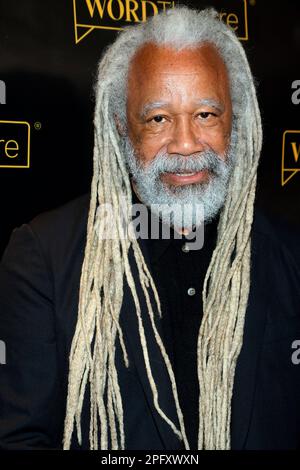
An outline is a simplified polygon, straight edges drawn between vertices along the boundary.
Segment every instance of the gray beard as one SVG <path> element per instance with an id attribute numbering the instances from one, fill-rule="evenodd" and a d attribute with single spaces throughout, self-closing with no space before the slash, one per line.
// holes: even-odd
<path id="1" fill-rule="evenodd" d="M 215 218 L 225 201 L 230 177 L 234 168 L 235 154 L 234 150 L 236 137 L 235 131 L 233 131 L 228 149 L 224 157 L 220 158 L 218 154 L 210 150 L 187 156 L 163 153 L 159 153 L 151 162 L 146 165 L 142 164 L 136 156 L 128 135 L 123 140 L 123 152 L 128 169 L 132 175 L 139 197 L 144 204 L 166 224 L 181 228 L 192 228 L 200 226 L 204 222 L 210 222 Z M 207 169 L 210 173 L 209 181 L 202 183 L 197 183 L 179 186 L 168 185 L 159 178 L 165 172 L 195 172 Z"/>

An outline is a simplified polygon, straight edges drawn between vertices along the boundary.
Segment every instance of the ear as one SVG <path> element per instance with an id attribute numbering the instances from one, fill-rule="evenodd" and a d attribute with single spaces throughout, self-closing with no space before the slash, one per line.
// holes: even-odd
<path id="1" fill-rule="evenodd" d="M 119 116 L 118 117 L 115 113 L 114 115 L 114 118 L 117 130 L 120 136 L 124 137 L 126 133 L 126 129 L 125 127 L 121 122 Z"/>

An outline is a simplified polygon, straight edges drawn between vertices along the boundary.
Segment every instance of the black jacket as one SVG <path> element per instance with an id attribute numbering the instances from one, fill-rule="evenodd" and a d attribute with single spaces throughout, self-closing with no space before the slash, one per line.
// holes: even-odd
<path id="1" fill-rule="evenodd" d="M 85 195 L 59 208 L 40 215 L 30 222 L 14 230 L 0 265 L 0 339 L 6 344 L 6 364 L 0 366 L 0 449 L 24 449 L 61 448 L 67 391 L 68 356 L 76 324 L 80 277 L 85 245 L 89 195 Z M 300 365 L 291 360 L 300 356 L 292 347 L 294 340 L 300 340 L 300 251 L 298 234 L 271 222 L 256 210 L 252 233 L 252 254 L 250 295 L 246 315 L 243 347 L 237 362 L 232 403 L 231 440 L 233 449 L 300 449 Z M 124 422 L 127 449 L 180 449 L 182 445 L 171 429 L 155 410 L 143 359 L 132 298 L 125 284 L 124 300 L 120 318 L 129 356 L 130 369 L 125 368 L 118 340 L 116 358 L 122 396 L 124 400 Z M 154 377 L 158 386 L 160 407 L 179 426 L 167 371 L 153 336 L 145 306 L 142 302 L 142 312 Z M 83 448 L 87 449 L 89 428 L 88 403 L 85 403 L 82 418 Z M 77 448 L 77 438 L 73 437 L 72 448 Z M 142 247 L 147 261 L 147 251 Z"/>

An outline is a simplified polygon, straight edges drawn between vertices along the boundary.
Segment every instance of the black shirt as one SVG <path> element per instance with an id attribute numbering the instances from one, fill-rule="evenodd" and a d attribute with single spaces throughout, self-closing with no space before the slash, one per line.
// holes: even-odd
<path id="1" fill-rule="evenodd" d="M 170 239 L 150 239 L 146 240 L 150 261 L 152 275 L 157 288 L 161 303 L 163 340 L 173 368 L 178 392 L 178 396 L 183 415 L 188 440 L 192 449 L 197 449 L 198 431 L 198 412 L 199 390 L 197 370 L 197 340 L 202 317 L 202 289 L 205 276 L 213 250 L 216 244 L 218 217 L 212 222 L 204 225 L 204 243 L 202 248 L 197 250 L 187 250 L 186 245 L 189 241 L 184 236 L 180 239 L 174 237 L 174 230 L 170 230 Z M 133 202 L 140 203 L 136 196 L 133 190 Z"/>

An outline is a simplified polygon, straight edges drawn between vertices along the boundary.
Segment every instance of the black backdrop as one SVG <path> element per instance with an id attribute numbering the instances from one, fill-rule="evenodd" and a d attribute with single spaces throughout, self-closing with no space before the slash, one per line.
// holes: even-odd
<path id="1" fill-rule="evenodd" d="M 93 124 L 93 82 L 102 49 L 116 37 L 116 29 L 144 18 L 159 9 L 168 8 L 179 2 L 135 0 L 0 0 L 0 104 L 0 195 L 1 207 L 0 256 L 14 227 L 28 221 L 40 212 L 57 206 L 89 190 L 92 173 Z M 300 0 L 289 0 L 277 2 L 264 0 L 180 1 L 180 3 L 201 7 L 213 5 L 221 12 L 223 20 L 235 28 L 246 49 L 258 87 L 258 95 L 264 123 L 264 145 L 258 180 L 257 204 L 273 216 L 278 216 L 299 227 L 300 147 L 300 72 L 299 68 L 300 48 Z"/>

